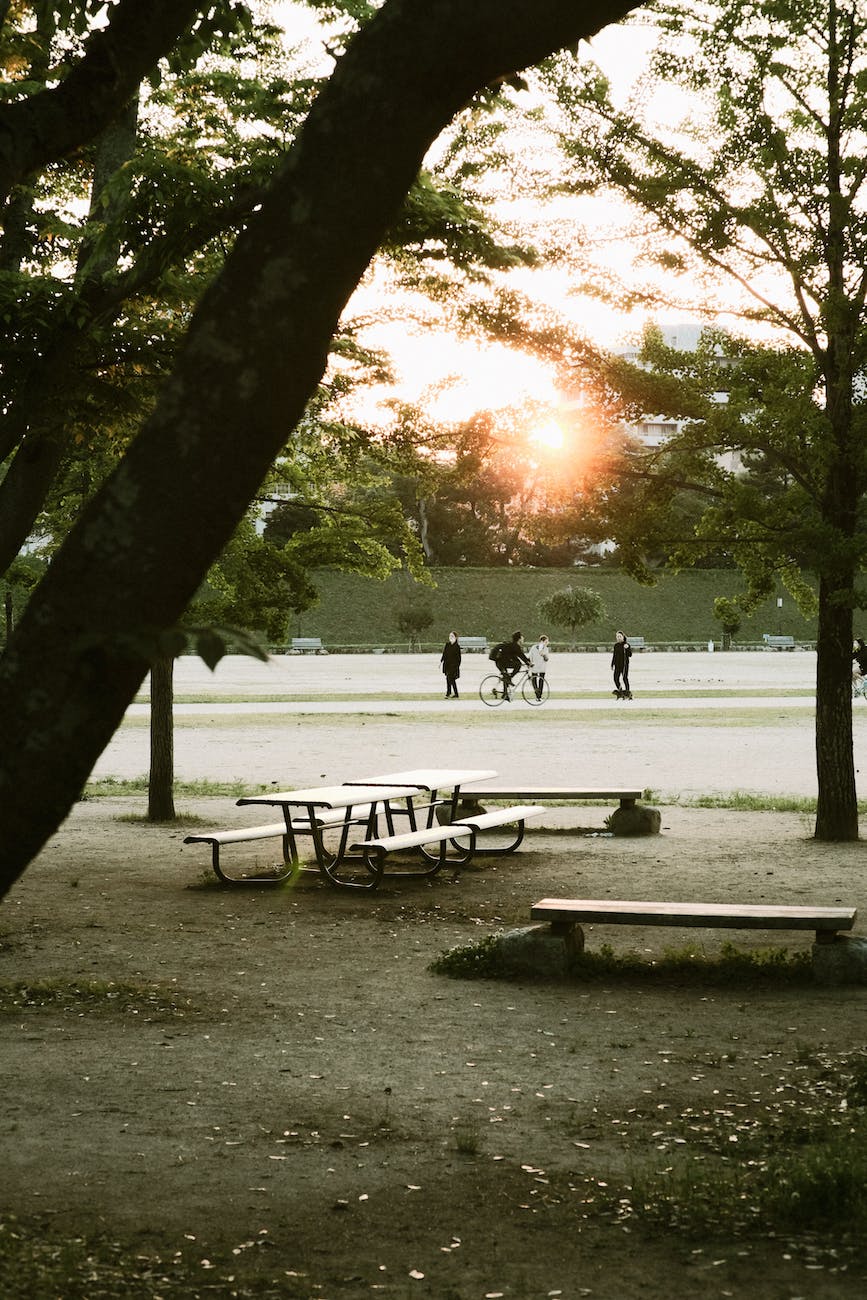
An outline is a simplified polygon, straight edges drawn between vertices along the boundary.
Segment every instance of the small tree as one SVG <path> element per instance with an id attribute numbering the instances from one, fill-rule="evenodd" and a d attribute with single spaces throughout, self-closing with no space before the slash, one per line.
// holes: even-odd
<path id="1" fill-rule="evenodd" d="M 433 625 L 434 621 L 434 615 L 429 605 L 411 592 L 403 597 L 395 609 L 395 619 L 398 627 L 409 639 L 411 651 L 419 649 L 419 638 L 421 633 Z"/>
<path id="2" fill-rule="evenodd" d="M 723 639 L 722 643 L 724 651 L 730 649 L 733 638 L 741 628 L 741 612 L 736 602 L 726 597 L 718 597 L 714 599 L 713 611 L 714 617 L 721 623 L 723 631 Z"/>
<path id="3" fill-rule="evenodd" d="M 579 628 L 587 624 L 599 622 L 605 617 L 606 611 L 601 596 L 595 591 L 588 588 L 574 588 L 570 586 L 556 592 L 542 600 L 538 607 L 540 615 L 546 620 L 554 624 L 568 628 L 574 641 Z"/>

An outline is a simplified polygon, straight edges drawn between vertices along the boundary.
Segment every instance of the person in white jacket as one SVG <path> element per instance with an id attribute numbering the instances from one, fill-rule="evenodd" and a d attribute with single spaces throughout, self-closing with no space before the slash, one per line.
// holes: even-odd
<path id="1" fill-rule="evenodd" d="M 541 699 L 550 651 L 549 646 L 549 639 L 547 635 L 542 634 L 529 650 L 530 668 L 532 681 L 537 699 Z"/>

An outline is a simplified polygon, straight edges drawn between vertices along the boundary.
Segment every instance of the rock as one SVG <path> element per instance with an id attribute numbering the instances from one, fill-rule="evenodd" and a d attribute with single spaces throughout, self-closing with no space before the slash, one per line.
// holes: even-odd
<path id="1" fill-rule="evenodd" d="M 817 981 L 824 984 L 867 984 L 867 938 L 863 937 L 838 934 L 832 942 L 815 942 L 812 948 L 812 965 L 814 974 Z"/>
<path id="2" fill-rule="evenodd" d="M 583 950 L 584 942 L 583 930 L 577 924 L 556 933 L 548 923 L 505 932 L 498 937 L 498 949 L 505 965 L 514 972 L 538 975 L 551 975 L 562 976 L 569 973 L 578 954 Z"/>
<path id="3" fill-rule="evenodd" d="M 661 826 L 661 815 L 659 810 L 651 807 L 636 804 L 631 807 L 620 807 L 613 812 L 608 820 L 608 829 L 616 836 L 634 836 L 656 834 L 660 832 Z"/>
<path id="4" fill-rule="evenodd" d="M 477 799 L 460 798 L 454 820 L 482 815 L 487 811 Z M 437 821 L 442 825 L 449 825 L 452 821 L 450 804 L 444 804 L 437 807 L 436 812 Z"/>

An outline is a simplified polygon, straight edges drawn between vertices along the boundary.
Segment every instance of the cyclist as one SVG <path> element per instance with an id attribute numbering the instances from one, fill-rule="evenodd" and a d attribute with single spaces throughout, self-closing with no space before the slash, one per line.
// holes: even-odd
<path id="1" fill-rule="evenodd" d="M 517 631 L 512 636 L 511 641 L 498 643 L 492 650 L 489 657 L 495 664 L 502 678 L 504 700 L 511 701 L 510 690 L 515 672 L 523 665 L 530 666 L 530 661 L 523 649 L 523 635 L 521 631 Z"/>
<path id="2" fill-rule="evenodd" d="M 529 654 L 532 682 L 537 699 L 541 700 L 549 656 L 549 637 L 543 633 L 530 648 Z"/>

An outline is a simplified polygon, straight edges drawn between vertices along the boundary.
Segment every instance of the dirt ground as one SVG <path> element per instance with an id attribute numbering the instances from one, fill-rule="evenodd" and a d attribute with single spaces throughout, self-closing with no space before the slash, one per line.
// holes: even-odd
<path id="1" fill-rule="evenodd" d="M 862 1296 L 867 1286 L 867 1256 L 818 1241 L 709 1230 L 697 1237 L 618 1212 L 636 1174 L 695 1157 L 737 1163 L 752 1117 L 799 1103 L 798 1079 L 814 1064 L 864 1050 L 867 987 L 664 985 L 639 978 L 576 984 L 453 980 L 429 970 L 437 954 L 527 921 L 530 904 L 544 896 L 833 904 L 867 907 L 864 844 L 818 845 L 804 815 L 664 807 L 661 835 L 623 840 L 602 834 L 607 808 L 554 809 L 515 855 L 427 881 L 390 879 L 370 895 L 339 894 L 311 873 L 290 888 L 219 889 L 209 870 L 206 846 L 183 846 L 184 829 L 144 825 L 142 799 L 84 800 L 0 908 L 0 986 L 23 982 L 36 992 L 0 1014 L 3 1088 L 1 1209 L 50 1242 L 96 1236 L 118 1244 L 136 1275 L 137 1295 L 171 1295 L 159 1279 L 181 1265 L 198 1279 L 191 1295 L 261 1294 L 346 1300 L 372 1295 L 464 1300 L 591 1296 L 611 1300 L 758 1296 L 765 1300 Z M 683 931 L 588 927 L 586 943 L 654 956 L 683 943 Z M 179 798 L 179 809 L 213 826 L 241 820 L 231 798 Z M 730 737 L 732 788 L 748 788 L 751 723 Z M 740 936 L 746 945 L 808 949 L 810 936 Z M 374 753 L 342 745 L 352 728 L 341 722 L 331 742 L 347 765 Z M 568 751 L 553 750 L 550 730 L 536 744 L 567 780 Z M 199 734 L 201 750 L 223 748 L 219 722 Z M 698 931 L 689 936 L 709 953 L 730 936 Z M 72 992 L 65 1002 L 38 993 L 46 980 Z M 458 762 L 459 739 L 450 722 L 442 747 Z M 293 751 L 282 773 L 291 778 L 305 758 Z M 730 1149 L 711 1153 L 710 1128 Z M 401 762 L 422 756 L 405 740 Z"/>

